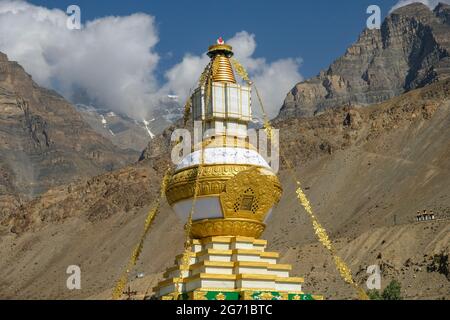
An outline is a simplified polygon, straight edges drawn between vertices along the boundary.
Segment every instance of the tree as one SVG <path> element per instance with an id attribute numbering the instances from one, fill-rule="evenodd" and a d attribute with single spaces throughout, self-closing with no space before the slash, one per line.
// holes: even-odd
<path id="1" fill-rule="evenodd" d="M 381 295 L 383 300 L 402 300 L 401 293 L 401 287 L 400 283 L 396 280 L 392 280 L 389 284 L 383 291 Z"/>
<path id="2" fill-rule="evenodd" d="M 383 291 L 380 295 L 380 291 L 373 289 L 367 291 L 367 294 L 371 301 L 372 300 L 402 300 L 401 293 L 401 287 L 400 283 L 396 280 L 392 280 L 388 285 Z"/>

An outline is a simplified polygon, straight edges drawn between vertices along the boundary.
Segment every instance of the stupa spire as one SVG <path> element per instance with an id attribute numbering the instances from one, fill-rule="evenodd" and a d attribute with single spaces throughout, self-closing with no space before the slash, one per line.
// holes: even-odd
<path id="1" fill-rule="evenodd" d="M 219 82 L 236 83 L 235 76 L 229 59 L 233 56 L 232 46 L 225 44 L 224 40 L 220 37 L 219 37 L 216 44 L 210 46 L 208 50 L 208 56 L 212 59 L 213 63 L 212 68 L 212 80 L 215 82 Z"/>

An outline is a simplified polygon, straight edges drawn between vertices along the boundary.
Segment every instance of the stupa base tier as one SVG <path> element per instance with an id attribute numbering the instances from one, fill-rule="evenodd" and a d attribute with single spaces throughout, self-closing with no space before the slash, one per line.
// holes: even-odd
<path id="1" fill-rule="evenodd" d="M 190 251 L 175 258 L 175 266 L 168 268 L 164 274 L 165 280 L 161 281 L 154 289 L 155 296 L 160 299 L 215 300 L 315 300 L 320 296 L 305 295 L 302 290 L 303 278 L 288 276 L 292 266 L 278 263 L 279 254 L 275 252 L 266 252 L 267 241 L 248 237 L 230 236 L 209 237 L 199 240 L 193 240 Z"/>
<path id="2" fill-rule="evenodd" d="M 180 294 L 182 295 L 171 294 L 161 297 L 162 300 L 323 300 L 323 296 L 319 295 L 306 294 L 299 292 L 289 292 L 267 291 L 261 290 L 257 291 L 251 290 L 235 291 L 225 291 L 221 290 L 217 291 L 200 290 L 196 290 L 191 292 Z"/>

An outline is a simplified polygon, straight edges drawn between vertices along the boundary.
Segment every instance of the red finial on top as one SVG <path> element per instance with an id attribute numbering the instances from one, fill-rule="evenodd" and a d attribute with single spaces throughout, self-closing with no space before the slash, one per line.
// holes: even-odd
<path id="1" fill-rule="evenodd" d="M 221 45 L 224 44 L 224 41 L 222 37 L 219 37 L 217 40 L 217 44 Z"/>

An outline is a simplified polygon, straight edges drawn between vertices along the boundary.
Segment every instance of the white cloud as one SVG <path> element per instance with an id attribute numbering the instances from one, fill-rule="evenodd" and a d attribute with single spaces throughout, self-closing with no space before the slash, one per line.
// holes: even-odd
<path id="1" fill-rule="evenodd" d="M 438 2 L 450 4 L 450 0 L 400 0 L 391 8 L 390 12 L 394 11 L 394 10 L 409 4 L 417 2 L 422 3 L 426 5 L 431 9 L 433 9 L 440 3 Z"/>
<path id="2" fill-rule="evenodd" d="M 303 79 L 299 72 L 299 68 L 301 61 L 299 58 L 295 59 L 289 58 L 277 60 L 273 62 L 268 62 L 263 58 L 258 58 L 254 57 L 256 46 L 255 35 L 244 31 L 236 33 L 231 39 L 225 41 L 232 46 L 235 57 L 248 71 L 252 80 L 258 88 L 263 100 L 264 106 L 269 117 L 272 118 L 277 115 L 287 93 L 295 84 Z M 188 96 L 190 88 L 194 85 L 209 60 L 205 53 L 198 57 L 188 53 L 180 63 L 176 65 L 165 74 L 168 82 L 163 89 L 179 95 L 182 101 Z M 252 96 L 254 114 L 260 114 L 259 110 L 260 108 L 255 95 Z"/>
<path id="3" fill-rule="evenodd" d="M 123 112 L 134 118 L 145 118 L 158 99 L 170 93 L 180 95 L 180 101 L 184 101 L 210 59 L 205 54 L 199 55 L 186 54 L 181 62 L 165 72 L 165 83 L 159 86 L 155 76 L 155 71 L 158 66 L 159 55 L 155 50 L 155 46 L 159 40 L 154 17 L 146 14 L 135 14 L 123 17 L 106 17 L 87 22 L 80 30 L 69 30 L 66 26 L 67 16 L 64 11 L 36 6 L 23 1 L 0 0 L 0 50 L 8 55 L 11 60 L 19 61 L 40 85 L 54 88 L 68 98 L 72 96 L 76 88 L 83 88 L 91 98 L 115 111 Z M 256 46 L 255 36 L 243 30 L 227 41 L 233 46 L 236 58 L 247 68 L 263 97 L 268 114 L 272 117 L 276 115 L 288 91 L 302 78 L 298 70 L 301 60 L 288 58 L 270 62 L 263 58 L 254 57 Z M 259 109 L 254 98 L 254 110 Z"/>
<path id="4" fill-rule="evenodd" d="M 80 30 L 70 30 L 66 27 L 67 15 L 61 10 L 43 8 L 20 1 L 0 1 L 0 51 L 5 52 L 11 60 L 18 60 L 39 84 L 57 89 L 67 97 L 71 96 L 75 87 L 84 88 L 90 97 L 116 111 L 123 111 L 134 117 L 144 117 L 151 97 L 150 93 L 157 90 L 153 72 L 159 60 L 158 54 L 153 50 L 158 38 L 153 17 L 145 14 L 135 14 L 124 17 L 106 17 L 89 22 Z"/>
<path id="5" fill-rule="evenodd" d="M 197 56 L 190 54 L 186 54 L 181 62 L 165 72 L 165 77 L 167 81 L 162 87 L 159 92 L 160 97 L 167 94 L 173 94 L 178 95 L 181 102 L 184 102 L 188 96 L 191 90 L 195 89 L 196 83 L 205 67 L 208 63 L 209 59 L 205 54 L 201 56 Z"/>

